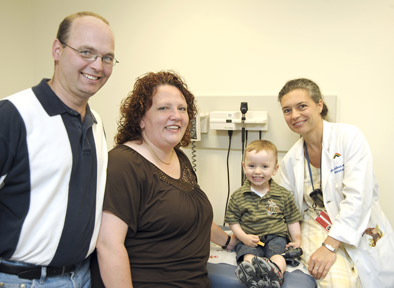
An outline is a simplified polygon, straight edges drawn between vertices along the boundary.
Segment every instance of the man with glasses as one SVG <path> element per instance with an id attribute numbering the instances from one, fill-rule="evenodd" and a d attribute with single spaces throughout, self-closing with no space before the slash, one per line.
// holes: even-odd
<path id="1" fill-rule="evenodd" d="M 89 256 L 94 250 L 99 230 L 106 177 L 107 153 L 103 124 L 98 114 L 90 109 L 88 101 L 108 80 L 117 61 L 114 56 L 114 36 L 107 20 L 99 15 L 89 12 L 81 12 L 66 17 L 61 23 L 51 51 L 55 64 L 53 79 L 43 79 L 38 85 L 10 96 L 0 101 L 0 287 L 9 287 L 15 285 L 26 287 L 39 283 L 45 287 L 90 287 Z"/>

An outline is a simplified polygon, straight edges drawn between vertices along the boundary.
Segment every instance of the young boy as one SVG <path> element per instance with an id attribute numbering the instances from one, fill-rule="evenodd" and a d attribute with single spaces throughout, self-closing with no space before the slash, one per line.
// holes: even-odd
<path id="1" fill-rule="evenodd" d="M 246 148 L 242 165 L 246 178 L 244 184 L 232 194 L 226 211 L 225 222 L 229 223 L 231 230 L 240 241 L 235 248 L 238 266 L 236 272 L 237 278 L 248 287 L 280 287 L 283 281 L 283 274 L 286 269 L 286 261 L 282 255 L 288 247 L 298 248 L 301 244 L 300 227 L 299 222 L 302 218 L 289 191 L 275 183 L 271 178 L 278 170 L 277 155 L 277 147 L 269 141 L 263 140 L 257 140 L 250 143 Z M 287 243 L 290 235 L 291 242 Z"/>

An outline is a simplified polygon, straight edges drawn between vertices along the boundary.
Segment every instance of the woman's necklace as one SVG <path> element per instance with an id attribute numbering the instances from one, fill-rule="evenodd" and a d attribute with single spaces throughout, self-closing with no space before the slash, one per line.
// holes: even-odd
<path id="1" fill-rule="evenodd" d="M 158 156 L 150 145 L 147 141 L 144 142 L 146 142 L 149 149 L 155 157 L 158 160 L 162 163 L 166 165 L 170 165 L 172 162 L 173 157 L 174 153 L 174 149 L 171 150 L 171 154 L 170 161 L 168 162 L 166 162 L 161 159 Z"/>

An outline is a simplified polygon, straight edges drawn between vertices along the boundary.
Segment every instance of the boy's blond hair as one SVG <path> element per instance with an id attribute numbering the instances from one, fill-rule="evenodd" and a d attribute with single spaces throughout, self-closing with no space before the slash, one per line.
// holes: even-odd
<path id="1" fill-rule="evenodd" d="M 271 142 L 267 140 L 255 140 L 248 144 L 246 148 L 243 161 L 245 161 L 246 154 L 249 152 L 254 151 L 259 152 L 263 150 L 266 151 L 270 151 L 274 154 L 276 161 L 276 165 L 278 161 L 278 154 L 276 145 Z"/>

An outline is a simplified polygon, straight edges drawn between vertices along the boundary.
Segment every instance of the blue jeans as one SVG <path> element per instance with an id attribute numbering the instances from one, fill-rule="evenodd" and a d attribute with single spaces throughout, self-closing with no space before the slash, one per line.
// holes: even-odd
<path id="1" fill-rule="evenodd" d="M 81 263 L 82 264 L 77 265 L 74 271 L 60 276 L 46 277 L 45 273 L 46 273 L 44 268 L 41 274 L 41 278 L 36 280 L 22 279 L 15 275 L 0 273 L 0 288 L 17 288 L 21 287 L 28 288 L 91 288 L 90 272 L 89 267 L 90 260 L 90 256 Z M 0 264 L 1 262 L 24 266 L 30 266 L 27 264 L 15 262 L 11 262 L 4 260 L 0 260 Z M 20 286 L 23 284 L 25 286 Z"/>
<path id="2" fill-rule="evenodd" d="M 241 263 L 243 260 L 243 256 L 247 254 L 251 254 L 256 256 L 270 258 L 274 255 L 281 254 L 285 252 L 285 247 L 288 242 L 286 238 L 284 237 L 271 234 L 266 236 L 260 237 L 260 240 L 265 243 L 264 247 L 259 246 L 255 247 L 246 246 L 241 242 L 238 243 L 235 248 L 236 254 L 237 264 Z"/>

